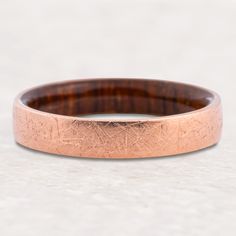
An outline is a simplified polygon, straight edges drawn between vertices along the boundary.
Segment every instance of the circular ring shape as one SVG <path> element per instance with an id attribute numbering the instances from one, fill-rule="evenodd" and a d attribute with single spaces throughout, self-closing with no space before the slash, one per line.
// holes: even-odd
<path id="1" fill-rule="evenodd" d="M 54 154 L 78 157 L 101 158 L 139 158 L 167 156 L 190 152 L 205 148 L 217 144 L 221 136 L 222 122 L 222 113 L 220 97 L 214 92 L 196 86 L 167 81 L 144 79 L 87 79 L 50 84 L 38 87 L 25 91 L 16 98 L 14 105 L 14 131 L 16 142 L 24 146 L 32 149 Z M 134 113 L 156 115 L 152 118 L 112 119 L 87 118 L 82 115 L 95 114 Z"/>

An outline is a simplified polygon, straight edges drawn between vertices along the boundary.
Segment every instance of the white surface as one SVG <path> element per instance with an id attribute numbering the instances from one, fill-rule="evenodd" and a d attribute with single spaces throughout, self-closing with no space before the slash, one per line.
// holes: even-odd
<path id="1" fill-rule="evenodd" d="M 236 2 L 232 0 L 121 0 L 117 1 L 99 0 L 63 0 L 20 1 L 14 0 L 1 0 L 0 5 L 0 155 L 0 236 L 83 235 L 136 235 L 189 235 L 215 235 L 232 236 L 236 235 L 236 111 L 235 93 L 236 89 Z M 34 152 L 21 148 L 14 143 L 11 124 L 12 101 L 15 95 L 23 89 L 42 83 L 60 80 L 88 77 L 116 76 L 145 77 L 154 78 L 160 75 L 167 79 L 197 84 L 218 91 L 222 96 L 224 107 L 224 130 L 222 142 L 216 147 L 192 154 L 175 157 L 144 160 L 117 161 L 77 159 L 58 157 Z"/>

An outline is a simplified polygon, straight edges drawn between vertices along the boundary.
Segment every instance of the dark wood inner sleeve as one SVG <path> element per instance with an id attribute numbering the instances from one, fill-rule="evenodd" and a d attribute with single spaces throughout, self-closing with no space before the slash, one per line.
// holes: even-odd
<path id="1" fill-rule="evenodd" d="M 128 113 L 147 114 L 163 116 L 189 112 L 207 106 L 213 98 L 212 94 L 206 90 L 194 86 L 164 81 L 137 79 L 89 79 L 87 80 L 80 80 L 71 82 L 42 86 L 25 93 L 21 98 L 22 102 L 29 107 L 42 111 L 57 114 L 72 116 L 76 116 L 88 114 L 107 113 L 105 114 L 116 113 Z"/>

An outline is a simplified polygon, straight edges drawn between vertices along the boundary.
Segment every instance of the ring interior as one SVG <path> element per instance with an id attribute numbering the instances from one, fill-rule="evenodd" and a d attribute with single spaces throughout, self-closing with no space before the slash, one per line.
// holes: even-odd
<path id="1" fill-rule="evenodd" d="M 84 80 L 61 83 L 50 85 L 42 86 L 31 90 L 22 95 L 21 100 L 25 105 L 37 110 L 50 113 L 71 116 L 76 116 L 94 114 L 108 114 L 121 113 L 144 114 L 163 116 L 171 115 L 189 112 L 206 107 L 212 100 L 214 95 L 205 89 L 189 85 L 165 81 L 138 79 L 95 79 L 93 80 Z"/>

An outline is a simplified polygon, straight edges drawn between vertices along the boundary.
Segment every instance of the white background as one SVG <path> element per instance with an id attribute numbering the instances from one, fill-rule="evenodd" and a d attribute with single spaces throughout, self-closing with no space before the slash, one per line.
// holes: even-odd
<path id="1" fill-rule="evenodd" d="M 0 0 L 0 236 L 33 236 L 110 235 L 114 236 L 121 235 L 178 235 L 213 235 L 232 236 L 236 235 L 236 104 L 236 1 L 232 0 L 110 0 L 23 0 Z M 26 88 L 47 82 L 90 77 L 140 77 L 155 78 L 161 76 L 165 79 L 191 83 L 216 90 L 222 97 L 224 108 L 224 129 L 222 141 L 218 146 L 192 154 L 175 157 L 154 159 L 118 161 L 64 158 L 26 150 L 15 144 L 12 131 L 12 102 L 17 93 Z"/>

